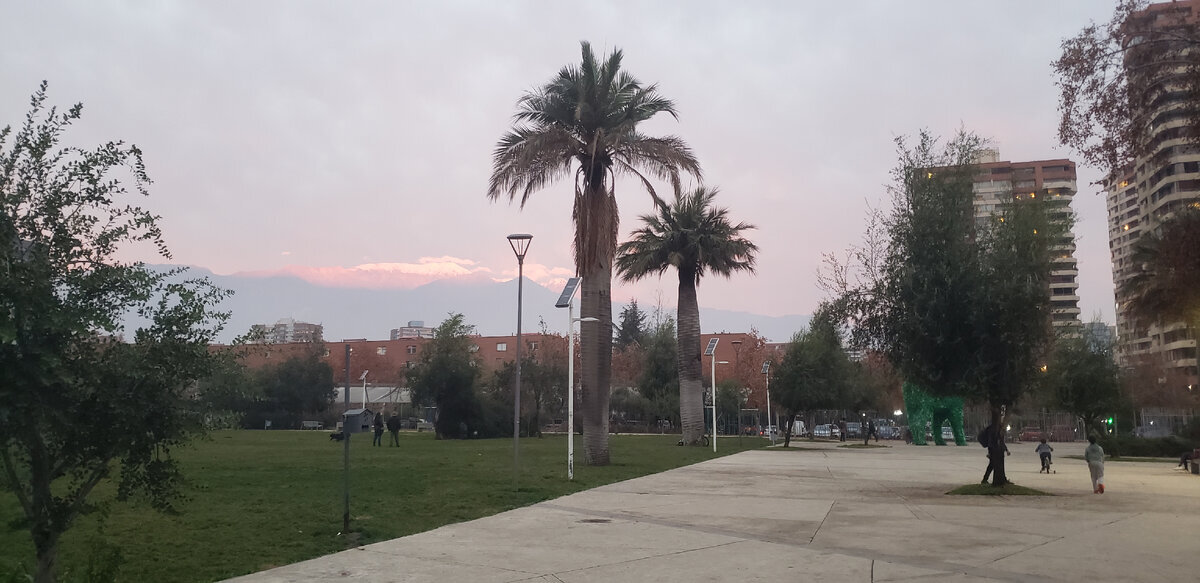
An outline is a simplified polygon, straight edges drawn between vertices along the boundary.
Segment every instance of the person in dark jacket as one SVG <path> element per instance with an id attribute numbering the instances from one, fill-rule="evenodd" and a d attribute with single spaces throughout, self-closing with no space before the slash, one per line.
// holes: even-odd
<path id="1" fill-rule="evenodd" d="M 988 457 L 989 462 L 982 480 L 980 484 L 987 484 L 991 475 L 994 470 L 994 462 L 990 454 L 990 445 L 992 441 L 998 439 L 1000 444 L 1006 456 L 1011 454 L 1003 440 L 1002 436 L 998 435 L 996 430 L 993 425 L 989 425 L 979 433 L 978 440 L 981 445 L 989 450 Z"/>
<path id="2" fill-rule="evenodd" d="M 386 428 L 390 434 L 391 440 L 390 446 L 399 446 L 398 433 L 401 427 L 401 423 L 397 415 L 394 412 L 388 419 L 386 423 Z"/>
<path id="3" fill-rule="evenodd" d="M 374 418 L 373 425 L 374 433 L 373 442 L 373 446 L 382 446 L 382 436 L 384 429 L 384 423 L 382 413 L 377 413 Z"/>

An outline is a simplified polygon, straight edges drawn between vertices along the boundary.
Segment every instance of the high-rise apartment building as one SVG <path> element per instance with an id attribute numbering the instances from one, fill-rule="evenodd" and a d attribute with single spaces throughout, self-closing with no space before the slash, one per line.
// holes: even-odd
<path id="1" fill-rule="evenodd" d="M 407 325 L 390 331 L 390 339 L 395 340 L 405 338 L 434 338 L 434 328 L 425 326 L 423 321 L 409 321 Z"/>
<path id="2" fill-rule="evenodd" d="M 998 151 L 985 149 L 979 161 L 979 171 L 974 182 L 974 204 L 976 220 L 983 220 L 998 212 L 1003 204 L 1027 197 L 1036 198 L 1042 197 L 1051 202 L 1052 218 L 1068 219 L 1071 212 L 1070 204 L 1076 191 L 1076 165 L 1068 159 L 1059 159 L 1023 162 L 1000 161 Z M 1050 287 L 1053 326 L 1057 329 L 1081 325 L 1078 290 L 1078 268 L 1074 253 L 1076 248 L 1072 232 L 1068 231 L 1064 237 L 1051 248 L 1053 254 Z"/>
<path id="3" fill-rule="evenodd" d="M 1179 78 L 1180 64 L 1199 57 L 1197 47 L 1169 42 L 1181 26 L 1194 26 L 1200 16 L 1200 0 L 1182 0 L 1173 2 L 1154 4 L 1132 15 L 1126 22 L 1129 39 L 1125 58 L 1128 82 L 1147 105 L 1131 113 L 1138 119 L 1148 121 L 1142 152 L 1129 167 L 1112 175 L 1105 182 L 1110 252 L 1116 295 L 1118 361 L 1125 367 L 1148 365 L 1161 368 L 1160 383 L 1196 384 L 1197 375 L 1197 343 L 1182 322 L 1152 321 L 1136 318 L 1128 309 L 1130 297 L 1121 290 L 1139 270 L 1133 259 L 1136 244 L 1146 234 L 1157 233 L 1163 222 L 1184 206 L 1200 203 L 1200 144 L 1196 143 L 1196 128 L 1191 127 L 1190 116 L 1195 115 L 1195 104 L 1189 107 L 1188 91 Z M 1143 66 L 1148 61 L 1158 62 L 1159 66 Z"/>
<path id="4" fill-rule="evenodd" d="M 278 321 L 273 325 L 256 324 L 251 327 L 251 333 L 256 338 L 255 342 L 272 344 L 321 342 L 323 338 L 323 326 L 319 324 L 314 324 L 296 321 L 290 318 L 286 318 Z"/>

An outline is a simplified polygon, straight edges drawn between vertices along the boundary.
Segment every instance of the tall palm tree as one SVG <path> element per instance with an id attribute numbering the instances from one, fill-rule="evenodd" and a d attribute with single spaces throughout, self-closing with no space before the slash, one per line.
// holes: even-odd
<path id="1" fill-rule="evenodd" d="M 581 381 L 583 397 L 584 461 L 595 466 L 609 464 L 608 431 L 612 347 L 611 280 L 619 223 L 614 187 L 617 175 L 637 178 L 658 206 L 662 204 L 649 179 L 667 180 L 678 194 L 683 173 L 699 178 L 701 170 L 689 147 L 679 137 L 648 137 L 638 132 L 636 125 L 662 112 L 677 118 L 674 104 L 660 95 L 655 85 L 646 86 L 621 68 L 622 52 L 616 49 L 602 62 L 598 62 L 588 42 L 582 42 L 582 63 L 565 67 L 545 85 L 520 97 L 514 127 L 502 137 L 494 152 L 488 199 L 519 199 L 523 208 L 533 192 L 560 178 L 574 176 L 573 220 L 575 225 L 574 254 L 577 272 L 582 278 L 581 315 L 598 319 L 581 325 Z"/>
<path id="2" fill-rule="evenodd" d="M 741 236 L 742 232 L 756 227 L 746 223 L 731 224 L 726 208 L 716 208 L 712 204 L 718 190 L 701 187 L 688 194 L 677 194 L 673 203 L 665 207 L 659 207 L 656 215 L 644 215 L 639 218 L 645 225 L 631 234 L 631 240 L 619 246 L 617 264 L 618 273 L 626 281 L 634 281 L 652 274 L 662 275 L 669 267 L 675 267 L 679 278 L 677 311 L 678 329 L 677 363 L 680 388 L 680 415 L 684 443 L 695 444 L 699 442 L 704 430 L 700 325 L 696 288 L 707 271 L 727 278 L 737 271 L 754 272 L 757 246 Z"/>
<path id="3" fill-rule="evenodd" d="M 1133 262 L 1137 273 L 1122 286 L 1122 295 L 1129 298 L 1128 309 L 1146 321 L 1182 321 L 1196 330 L 1200 325 L 1200 207 L 1184 207 L 1162 225 L 1160 234 L 1145 234 L 1134 249 Z"/>

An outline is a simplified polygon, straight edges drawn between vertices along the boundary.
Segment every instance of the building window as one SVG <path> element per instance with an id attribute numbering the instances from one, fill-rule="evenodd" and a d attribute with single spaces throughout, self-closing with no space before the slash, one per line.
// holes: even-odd
<path id="1" fill-rule="evenodd" d="M 378 355 L 386 355 L 387 350 L 386 347 L 380 346 L 381 347 L 377 347 L 376 351 Z"/>
<path id="2" fill-rule="evenodd" d="M 507 349 L 507 344 L 505 343 L 497 343 L 496 348 L 497 352 L 505 352 Z"/>
<path id="3" fill-rule="evenodd" d="M 479 346 L 474 344 L 472 344 L 469 349 L 469 352 L 474 353 L 478 352 L 479 350 Z"/>
<path id="4" fill-rule="evenodd" d="M 323 357 L 328 358 L 330 355 L 330 350 L 326 349 L 325 349 L 323 353 Z"/>
<path id="5" fill-rule="evenodd" d="M 415 345 L 410 345 L 406 347 L 407 354 L 412 355 L 416 354 L 417 350 L 417 349 Z"/>
<path id="6" fill-rule="evenodd" d="M 528 344 L 531 351 L 533 351 L 537 350 L 538 346 L 538 342 L 529 342 Z"/>

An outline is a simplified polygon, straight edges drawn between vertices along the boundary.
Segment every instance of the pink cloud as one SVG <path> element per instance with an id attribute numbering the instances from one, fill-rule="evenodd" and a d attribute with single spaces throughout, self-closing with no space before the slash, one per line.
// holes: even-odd
<path id="1" fill-rule="evenodd" d="M 279 269 L 241 272 L 235 275 L 254 277 L 293 276 L 313 284 L 328 287 L 366 288 L 375 289 L 411 289 L 437 280 L 468 280 L 483 277 L 498 281 L 508 281 L 516 277 L 516 269 L 507 269 L 497 272 L 473 260 L 448 256 L 436 257 L 423 257 L 414 262 L 387 262 L 365 263 L 349 267 L 339 266 L 312 266 L 290 265 Z M 531 280 L 550 289 L 560 289 L 569 276 L 575 275 L 573 269 L 547 266 L 529 262 L 524 268 L 524 275 Z"/>

